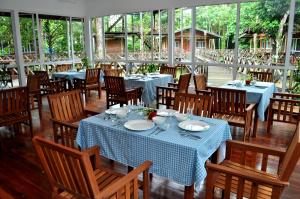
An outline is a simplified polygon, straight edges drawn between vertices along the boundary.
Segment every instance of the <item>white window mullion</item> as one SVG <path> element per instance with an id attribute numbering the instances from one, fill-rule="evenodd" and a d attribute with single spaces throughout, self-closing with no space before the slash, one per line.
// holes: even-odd
<path id="1" fill-rule="evenodd" d="M 196 40 L 195 38 L 196 32 L 195 34 L 196 26 L 196 7 L 193 7 L 192 10 L 192 20 L 191 35 L 190 42 L 191 58 L 191 63 L 192 61 L 191 67 L 191 71 L 192 75 L 194 75 L 195 67 L 195 46 L 196 48 L 195 44 Z"/>
<path id="2" fill-rule="evenodd" d="M 236 24 L 235 42 L 234 57 L 234 65 L 232 73 L 232 77 L 234 81 L 235 80 L 237 75 L 237 69 L 236 65 L 238 64 L 239 48 L 239 37 L 240 21 L 240 3 L 237 3 Z"/>
<path id="3" fill-rule="evenodd" d="M 175 41 L 174 36 L 175 35 L 174 30 L 174 8 L 172 8 L 168 10 L 168 36 L 169 34 L 168 41 L 168 62 L 170 66 L 174 66 L 174 45 Z"/>
<path id="4" fill-rule="evenodd" d="M 285 59 L 285 67 L 283 76 L 282 87 L 282 91 L 284 92 L 286 88 L 286 82 L 287 78 L 288 70 L 290 63 L 291 48 L 293 33 L 293 29 L 295 9 L 296 3 L 295 5 L 295 0 L 291 0 L 290 9 L 290 13 L 288 29 L 288 34 L 287 43 Z"/>

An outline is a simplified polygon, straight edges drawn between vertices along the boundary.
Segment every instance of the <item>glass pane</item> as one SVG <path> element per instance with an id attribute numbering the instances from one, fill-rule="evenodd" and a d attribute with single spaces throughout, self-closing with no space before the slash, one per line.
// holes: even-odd
<path id="1" fill-rule="evenodd" d="M 84 27 L 83 20 L 81 19 L 72 18 L 72 28 L 73 40 L 74 58 L 77 62 L 78 61 L 85 56 L 84 43 Z"/>
<path id="2" fill-rule="evenodd" d="M 92 20 L 92 29 L 93 35 L 92 39 L 93 45 L 93 51 L 95 59 L 103 59 L 103 47 L 104 43 L 103 38 L 103 33 L 102 22 L 103 18 L 95 18 L 93 19 Z"/>
<path id="3" fill-rule="evenodd" d="M 20 13 L 19 16 L 21 37 L 23 54 L 24 62 L 27 63 L 33 63 L 39 61 L 37 33 L 36 24 L 36 15 L 34 14 L 24 13 Z"/>
<path id="4" fill-rule="evenodd" d="M 179 8 L 175 10 L 175 41 L 174 45 L 175 51 L 175 59 L 178 61 L 190 61 L 191 59 L 191 50 L 190 39 L 192 34 L 191 30 L 192 22 L 192 9 L 190 8 Z"/>
<path id="5" fill-rule="evenodd" d="M 153 59 L 156 60 L 168 60 L 168 11 L 166 10 L 155 10 L 157 11 L 153 11 L 154 24 L 153 27 L 153 41 L 154 39 L 153 48 Z"/>
<path id="6" fill-rule="evenodd" d="M 56 61 L 67 60 L 71 58 L 71 48 L 70 35 L 69 26 L 70 22 L 69 18 L 57 16 L 52 16 L 40 15 L 39 14 L 41 23 L 42 31 L 43 45 L 44 51 L 45 61 Z"/>
<path id="7" fill-rule="evenodd" d="M 292 65 L 297 65 L 297 60 L 299 60 L 300 58 L 300 0 L 296 0 L 296 5 L 294 21 L 294 26 L 292 42 L 291 52 L 291 56 L 290 61 Z"/>
<path id="8" fill-rule="evenodd" d="M 236 4 L 222 4 L 220 5 L 204 6 L 196 7 L 196 21 L 195 46 L 196 44 L 195 61 L 200 62 L 221 63 L 232 64 L 233 59 L 235 44 L 236 20 L 237 7 Z"/>
<path id="9" fill-rule="evenodd" d="M 112 16 L 107 16 L 103 17 L 104 22 L 105 42 L 106 59 L 116 60 L 117 59 L 125 59 L 125 33 L 124 20 L 124 16 L 122 15 L 110 15 Z"/>
<path id="10" fill-rule="evenodd" d="M 128 45 L 128 59 L 131 60 L 151 60 L 152 39 L 151 34 L 151 12 L 139 12 L 141 13 L 136 13 L 128 14 L 127 17 L 127 27 L 128 35 L 127 39 Z"/>
<path id="11" fill-rule="evenodd" d="M 239 61 L 241 64 L 260 65 L 284 65 L 286 45 L 286 36 L 287 32 L 290 1 L 288 0 L 279 0 L 275 1 L 264 1 L 241 3 L 240 20 L 239 50 Z"/>
<path id="12" fill-rule="evenodd" d="M 10 13 L 6 12 L 0 12 L 0 88 L 3 87 L 15 87 L 19 85 L 18 76 L 17 77 L 18 72 L 16 68 L 15 59 L 14 45 L 12 27 L 12 23 Z"/>

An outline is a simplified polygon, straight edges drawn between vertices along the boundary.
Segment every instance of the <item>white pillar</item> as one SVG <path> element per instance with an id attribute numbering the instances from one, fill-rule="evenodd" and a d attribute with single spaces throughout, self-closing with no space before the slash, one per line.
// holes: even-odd
<path id="1" fill-rule="evenodd" d="M 37 30 L 38 42 L 38 47 L 40 60 L 39 61 L 42 66 L 44 63 L 44 53 L 43 49 L 42 36 L 42 28 L 40 23 L 39 16 L 40 15 L 36 14 L 36 18 L 37 28 L 38 32 Z"/>
<path id="2" fill-rule="evenodd" d="M 239 38 L 240 20 L 240 3 L 237 3 L 237 9 L 236 24 L 236 28 L 235 41 L 234 58 L 234 63 L 232 75 L 233 80 L 235 80 L 237 75 L 237 68 L 236 64 L 238 63 L 239 49 L 239 42 L 238 38 Z"/>
<path id="3" fill-rule="evenodd" d="M 191 8 L 192 10 L 192 20 L 191 35 L 190 42 L 191 58 L 191 63 L 192 61 L 191 70 L 192 76 L 194 76 L 195 66 L 195 49 L 196 51 L 195 47 L 196 39 L 195 40 L 196 32 L 195 30 L 196 26 L 196 7 Z"/>
<path id="4" fill-rule="evenodd" d="M 91 37 L 92 39 L 91 28 L 91 18 L 87 16 L 84 19 L 84 36 L 86 56 L 88 57 L 91 64 L 93 64 L 93 58 L 92 45 L 92 41 Z"/>
<path id="5" fill-rule="evenodd" d="M 295 6 L 295 0 L 291 0 L 290 9 L 289 23 L 288 28 L 288 35 L 286 47 L 285 63 L 285 67 L 283 75 L 282 90 L 282 92 L 285 92 L 286 87 L 286 83 L 288 71 L 288 69 L 290 65 L 290 55 L 292 40 L 292 36 L 294 25 L 293 27 L 294 22 Z"/>
<path id="6" fill-rule="evenodd" d="M 22 47 L 20 30 L 19 17 L 19 12 L 15 10 L 11 12 L 12 20 L 12 26 L 14 42 L 14 46 L 16 63 L 18 70 L 19 85 L 21 86 L 25 86 L 26 85 L 25 74 L 25 69 L 23 56 Z"/>
<path id="7" fill-rule="evenodd" d="M 174 8 L 172 8 L 168 10 L 168 62 L 170 66 L 174 66 L 174 34 Z"/>

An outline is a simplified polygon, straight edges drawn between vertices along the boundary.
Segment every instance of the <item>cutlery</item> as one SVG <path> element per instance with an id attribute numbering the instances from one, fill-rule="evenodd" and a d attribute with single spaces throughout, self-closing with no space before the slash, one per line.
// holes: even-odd
<path id="1" fill-rule="evenodd" d="M 150 134 L 147 135 L 153 135 L 156 131 L 160 130 L 156 127 Z"/>
<path id="2" fill-rule="evenodd" d="M 182 130 L 180 131 L 180 135 L 185 137 L 198 140 L 203 139 L 199 136 L 190 134 L 189 132 Z"/>

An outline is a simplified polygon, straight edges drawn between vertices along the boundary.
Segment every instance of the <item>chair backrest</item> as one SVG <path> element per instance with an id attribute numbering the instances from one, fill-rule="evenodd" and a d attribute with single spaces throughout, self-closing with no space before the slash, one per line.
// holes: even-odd
<path id="1" fill-rule="evenodd" d="M 109 76 L 104 76 L 105 83 L 106 89 L 107 94 L 111 94 L 119 96 L 123 95 L 125 92 L 125 84 L 124 79 L 123 77 Z"/>
<path id="2" fill-rule="evenodd" d="M 160 74 L 168 74 L 172 75 L 175 80 L 176 76 L 176 67 L 162 66 L 161 66 L 160 70 Z"/>
<path id="3" fill-rule="evenodd" d="M 43 86 L 45 86 L 49 84 L 50 80 L 49 81 L 49 76 L 47 71 L 34 71 L 34 74 L 39 76 L 40 80 L 40 84 Z"/>
<path id="4" fill-rule="evenodd" d="M 27 87 L 15 87 L 17 88 L 4 89 L 0 90 L 0 116 L 9 115 L 15 113 L 24 113 L 24 115 L 30 114 L 29 100 L 28 89 Z"/>
<path id="5" fill-rule="evenodd" d="M 98 68 L 93 68 L 95 69 L 86 69 L 86 84 L 95 84 L 99 82 L 100 81 L 99 77 L 100 79 L 100 70 L 102 69 Z"/>
<path id="6" fill-rule="evenodd" d="M 122 75 L 123 70 L 121 69 L 106 69 L 108 70 L 104 70 L 105 77 L 106 76 L 114 76 L 121 77 Z"/>
<path id="7" fill-rule="evenodd" d="M 69 88 L 69 91 L 71 86 L 72 86 L 68 79 L 60 78 L 60 79 L 53 81 L 51 81 L 49 85 L 51 90 L 51 94 L 58 93 L 60 93 L 68 90 Z"/>
<path id="8" fill-rule="evenodd" d="M 194 83 L 196 92 L 198 90 L 205 90 L 207 86 L 207 78 L 205 74 L 195 74 L 194 77 Z"/>
<path id="9" fill-rule="evenodd" d="M 278 172 L 279 178 L 283 181 L 288 181 L 300 157 L 300 123 L 299 121 L 295 132 L 288 148 L 286 152 L 282 162 L 280 163 Z"/>
<path id="10" fill-rule="evenodd" d="M 213 113 L 217 113 L 231 115 L 241 116 L 245 116 L 246 102 L 246 91 L 244 90 L 230 89 L 225 88 L 209 87 L 211 91 L 211 94 L 213 98 L 213 107 L 212 109 Z"/>
<path id="11" fill-rule="evenodd" d="M 174 109 L 179 111 L 181 113 L 187 113 L 187 108 L 190 107 L 194 107 L 193 112 L 194 116 L 195 115 L 206 117 L 211 117 L 212 97 L 208 95 L 201 95 L 185 93 L 177 93 L 176 92 L 175 97 Z"/>
<path id="12" fill-rule="evenodd" d="M 28 91 L 30 92 L 34 91 L 38 91 L 40 88 L 40 77 L 37 75 L 28 75 L 27 78 L 27 83 Z"/>
<path id="13" fill-rule="evenodd" d="M 281 122 L 292 123 L 297 124 L 300 119 L 300 99 L 299 101 L 300 96 L 299 94 L 281 93 L 273 93 L 273 98 L 270 99 L 270 107 L 273 109 L 269 109 L 270 114 L 272 114 L 272 120 Z"/>
<path id="14" fill-rule="evenodd" d="M 178 84 L 178 92 L 184 92 L 184 93 L 188 91 L 189 83 L 190 83 L 191 73 L 186 73 L 188 74 L 184 74 L 180 75 L 179 81 Z"/>
<path id="15" fill-rule="evenodd" d="M 57 72 L 64 72 L 69 70 L 72 69 L 72 65 L 70 64 L 64 64 L 60 65 L 56 65 L 55 69 L 56 71 Z"/>
<path id="16" fill-rule="evenodd" d="M 103 71 L 112 69 L 112 63 L 108 63 L 104 64 L 106 63 L 101 63 L 100 66 L 101 70 L 103 70 Z"/>
<path id="17" fill-rule="evenodd" d="M 79 198 L 96 198 L 100 193 L 90 160 L 89 154 L 85 152 L 81 152 L 75 149 L 70 148 L 36 136 L 33 139 L 33 144 L 38 155 L 52 187 L 52 190 L 59 189 L 67 191 L 71 193 Z"/>
<path id="18" fill-rule="evenodd" d="M 273 74 L 270 72 L 263 72 L 253 71 L 249 71 L 249 72 L 252 76 L 257 78 L 258 81 L 267 82 L 273 82 Z"/>
<path id="19" fill-rule="evenodd" d="M 84 111 L 84 107 L 80 92 L 80 90 L 72 90 L 74 91 L 69 91 L 67 92 L 48 95 L 48 101 L 52 118 L 59 121 L 68 122 L 77 121 L 86 117 L 86 115 Z"/>

